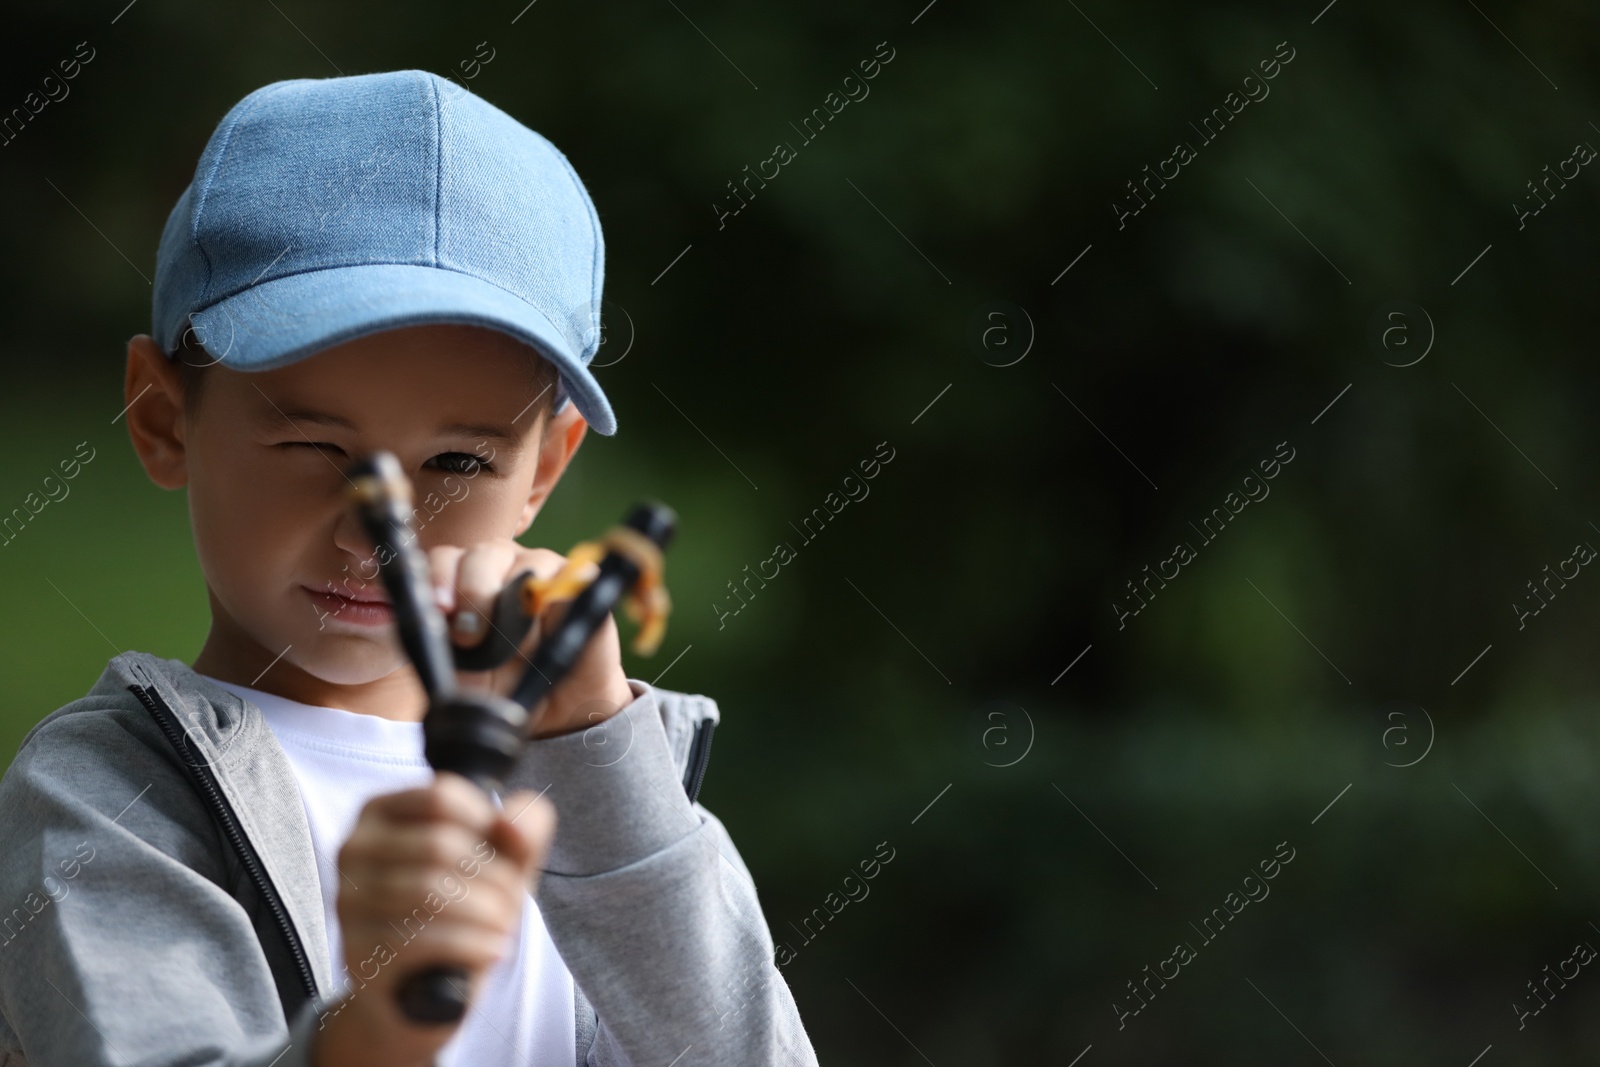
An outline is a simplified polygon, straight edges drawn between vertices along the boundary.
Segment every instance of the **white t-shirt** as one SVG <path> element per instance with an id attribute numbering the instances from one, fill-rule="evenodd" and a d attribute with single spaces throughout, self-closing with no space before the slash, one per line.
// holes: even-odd
<path id="1" fill-rule="evenodd" d="M 343 960 L 342 939 L 336 911 L 339 875 L 334 861 L 370 798 L 425 785 L 434 775 L 425 758 L 422 724 L 302 704 L 283 697 L 210 678 L 212 682 L 260 708 L 296 774 L 316 854 L 330 954 L 342 988 L 353 983 Z M 551 940 L 533 897 L 528 895 L 510 952 L 492 969 L 460 1028 L 436 1058 L 439 1067 L 567 1067 L 575 1062 L 574 992 L 571 975 Z"/>

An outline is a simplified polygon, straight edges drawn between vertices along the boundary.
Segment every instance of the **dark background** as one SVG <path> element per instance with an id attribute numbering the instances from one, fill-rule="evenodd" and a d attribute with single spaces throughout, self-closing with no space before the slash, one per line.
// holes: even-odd
<path id="1" fill-rule="evenodd" d="M 4 752 L 125 648 L 192 658 L 207 618 L 182 499 L 145 481 L 118 420 L 125 341 L 146 330 L 158 232 L 213 127 L 233 101 L 270 80 L 417 67 L 454 75 L 561 146 L 595 197 L 608 240 L 608 340 L 598 359 L 622 432 L 589 439 L 528 541 L 561 550 L 609 525 L 636 496 L 665 498 L 683 517 L 667 574 L 678 609 L 660 657 L 627 668 L 668 687 L 714 695 L 725 714 L 702 799 L 725 820 L 754 872 L 775 938 L 798 950 L 784 969 L 824 1064 L 974 1064 L 1109 1063 L 1578 1063 L 1594 1053 L 1600 979 L 1586 970 L 1520 1031 L 1513 1002 L 1533 1002 L 1525 984 L 1600 936 L 1596 623 L 1600 578 L 1588 567 L 1520 630 L 1514 602 L 1584 541 L 1597 545 L 1594 316 L 1600 174 L 1588 166 L 1519 230 L 1528 183 L 1600 136 L 1594 81 L 1600 15 L 1577 0 L 1231 5 L 1012 2 L 738 5 L 686 0 L 611 3 L 459 4 L 102 0 L 48 13 L 9 11 L 0 45 L 0 115 L 87 41 L 95 59 L 0 152 L 4 385 L 0 512 L 19 504 L 83 441 L 96 458 L 0 552 Z M 1283 442 L 1295 460 L 1124 629 L 1111 604 Z M 1111 205 L 1286 40 L 1294 61 L 1124 229 Z M 711 207 L 884 41 L 892 62 L 722 230 Z M 1282 841 L 1296 857 L 1211 945 L 1190 930 Z M 896 458 L 808 545 L 791 529 L 883 441 Z M 809 945 L 792 928 L 883 841 L 896 857 Z M 799 556 L 720 630 L 715 604 L 782 540 Z M 1137 1017 L 1126 984 L 1185 939 L 1200 953 Z M 1373 316 L 1404 329 L 1373 344 Z"/>

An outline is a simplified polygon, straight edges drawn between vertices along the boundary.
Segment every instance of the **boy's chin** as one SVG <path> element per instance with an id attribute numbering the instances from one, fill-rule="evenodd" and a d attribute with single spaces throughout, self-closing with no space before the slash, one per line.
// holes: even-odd
<path id="1" fill-rule="evenodd" d="M 339 635 L 322 635 L 307 655 L 296 658 L 295 665 L 308 674 L 325 683 L 344 686 L 359 686 L 378 681 L 409 665 L 403 653 L 386 638 Z"/>

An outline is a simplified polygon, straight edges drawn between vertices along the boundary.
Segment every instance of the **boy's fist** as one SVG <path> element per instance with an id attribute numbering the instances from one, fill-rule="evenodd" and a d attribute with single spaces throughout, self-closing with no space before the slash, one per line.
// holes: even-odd
<path id="1" fill-rule="evenodd" d="M 449 621 L 452 642 L 471 647 L 484 639 L 497 595 L 513 576 L 531 568 L 539 578 L 550 578 L 565 565 L 565 557 L 549 549 L 527 548 L 510 538 L 479 543 L 471 547 L 437 546 L 428 551 L 437 602 Z M 571 673 L 556 686 L 540 716 L 532 737 L 545 738 L 584 729 L 612 716 L 635 699 L 621 663 L 620 640 L 615 620 L 608 615 L 587 645 Z M 566 611 L 567 603 L 554 603 L 536 620 L 521 648 L 505 665 L 494 671 L 460 674 L 463 688 L 486 688 L 506 696 L 527 668 L 530 653 Z"/>
<path id="2" fill-rule="evenodd" d="M 366 805 L 337 859 L 341 877 L 337 906 L 345 962 L 354 988 L 327 1014 L 312 1057 L 317 1066 L 430 1064 L 435 1051 L 451 1038 L 456 1026 L 411 1023 L 396 1008 L 397 986 L 412 974 L 435 967 L 463 968 L 467 973 L 469 991 L 475 996 L 488 969 L 506 954 L 555 831 L 555 809 L 548 801 L 526 792 L 510 794 L 498 810 L 488 795 L 461 776 L 442 773 L 429 786 L 375 798 Z"/>

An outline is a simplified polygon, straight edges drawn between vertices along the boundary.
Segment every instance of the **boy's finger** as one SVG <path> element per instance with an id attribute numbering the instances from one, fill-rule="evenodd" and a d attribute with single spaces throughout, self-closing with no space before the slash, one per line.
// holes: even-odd
<path id="1" fill-rule="evenodd" d="M 406 916 L 423 909 L 416 917 L 423 922 L 437 921 L 450 926 L 480 926 L 505 933 L 515 921 L 521 901 L 521 891 L 516 878 L 482 876 L 473 878 L 458 874 L 439 875 L 431 870 L 405 867 L 371 872 L 363 877 L 361 893 L 343 906 L 350 919 Z"/>
<path id="2" fill-rule="evenodd" d="M 454 870 L 463 858 L 475 855 L 475 849 L 487 852 L 487 846 L 481 836 L 453 821 L 441 823 L 416 821 L 386 822 L 374 837 L 357 839 L 350 857 L 366 869 L 407 866 Z"/>
<path id="3" fill-rule="evenodd" d="M 519 548 L 514 542 L 508 540 L 482 543 L 469 548 L 461 558 L 455 580 L 456 592 L 456 611 L 451 624 L 452 638 L 459 644 L 469 645 L 478 643 L 487 632 L 488 620 L 492 617 L 494 604 L 516 560 Z"/>
<path id="4" fill-rule="evenodd" d="M 556 551 L 546 548 L 528 548 L 521 553 L 520 565 L 534 570 L 539 577 L 548 578 L 558 572 L 565 563 L 565 557 Z"/>
<path id="5" fill-rule="evenodd" d="M 398 981 L 402 976 L 437 966 L 465 968 L 470 974 L 469 989 L 481 988 L 480 981 L 482 974 L 503 958 L 511 948 L 507 930 L 475 924 L 445 923 L 427 923 L 413 926 L 410 940 L 403 943 L 403 963 L 396 961 L 382 971 L 393 976 L 388 981 Z M 386 940 L 392 945 L 396 939 L 391 928 L 384 924 L 375 929 L 374 943 Z M 384 930 L 390 930 L 388 937 L 384 938 Z"/>
<path id="6" fill-rule="evenodd" d="M 366 806 L 376 814 L 391 821 L 453 821 L 484 838 L 494 826 L 498 813 L 488 795 L 464 777 L 448 772 L 440 772 L 429 786 L 376 797 Z"/>
<path id="7" fill-rule="evenodd" d="M 464 548 L 451 545 L 441 545 L 428 550 L 427 555 L 435 600 L 441 611 L 448 613 L 454 610 L 456 603 L 455 581 L 460 559 L 466 553 Z"/>

